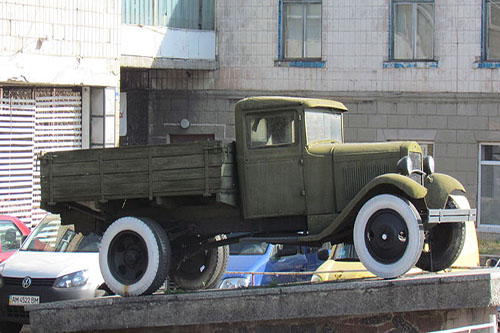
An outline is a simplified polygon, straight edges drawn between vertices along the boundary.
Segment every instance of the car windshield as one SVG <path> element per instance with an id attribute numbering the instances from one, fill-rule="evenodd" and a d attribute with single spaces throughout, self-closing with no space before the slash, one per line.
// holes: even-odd
<path id="1" fill-rule="evenodd" d="M 333 260 L 340 261 L 359 261 L 359 259 L 355 250 L 355 248 L 353 244 L 349 244 L 341 243 L 336 246 L 335 252 L 333 258 Z"/>
<path id="2" fill-rule="evenodd" d="M 258 242 L 260 243 L 235 243 L 230 245 L 230 255 L 260 255 L 265 254 L 268 246 L 268 243 L 262 242 Z"/>
<path id="3" fill-rule="evenodd" d="M 343 142 L 342 125 L 342 115 L 339 113 L 332 113 L 324 109 L 305 109 L 305 118 L 307 138 L 307 143 L 309 144 L 313 142 L 323 140 L 339 142 L 339 143 Z"/>
<path id="4" fill-rule="evenodd" d="M 60 252 L 98 252 L 101 237 L 93 233 L 85 235 L 75 232 L 74 225 L 61 225 L 61 222 L 59 218 L 46 218 L 37 225 L 21 248 L 22 251 Z"/>

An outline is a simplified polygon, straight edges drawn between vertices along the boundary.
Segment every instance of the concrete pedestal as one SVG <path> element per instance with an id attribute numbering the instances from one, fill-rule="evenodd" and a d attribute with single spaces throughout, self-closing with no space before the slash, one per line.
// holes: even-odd
<path id="1" fill-rule="evenodd" d="M 234 290 L 208 291 L 191 293 L 122 298 L 112 297 L 82 301 L 66 301 L 29 306 L 31 332 L 64 332 L 111 330 L 142 332 L 160 332 L 168 328 L 169 332 L 355 332 L 363 331 L 384 332 L 395 330 L 409 332 L 427 332 L 488 323 L 496 323 L 497 308 L 500 303 L 500 269 L 477 269 L 472 271 L 419 275 L 390 280 L 379 279 L 358 281 L 328 282 L 315 284 Z M 497 332 L 495 327 L 481 332 Z"/>

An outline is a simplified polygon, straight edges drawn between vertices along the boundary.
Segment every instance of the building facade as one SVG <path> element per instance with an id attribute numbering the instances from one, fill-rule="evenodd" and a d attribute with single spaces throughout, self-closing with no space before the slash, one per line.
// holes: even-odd
<path id="1" fill-rule="evenodd" d="M 28 225 L 37 223 L 46 214 L 39 209 L 40 185 L 37 155 L 49 150 L 62 150 L 109 146 L 114 146 L 119 135 L 116 131 L 120 67 L 119 34 L 121 11 L 121 2 L 117 0 L 65 1 L 48 1 L 17 0 L 0 2 L 0 214 L 15 215 Z"/>
<path id="2" fill-rule="evenodd" d="M 331 98 L 343 102 L 350 109 L 345 118 L 346 142 L 416 140 L 436 159 L 437 171 L 452 175 L 464 183 L 471 206 L 479 208 L 478 226 L 481 231 L 500 232 L 500 224 L 495 209 L 500 203 L 500 0 L 453 1 L 449 0 L 199 0 L 157 0 L 57 1 L 45 6 L 30 0 L 14 0 L 0 4 L 0 67 L 0 86 L 3 90 L 2 111 L 6 109 L 5 96 L 20 88 L 50 88 L 48 99 L 60 89 L 76 90 L 81 99 L 81 147 L 95 147 L 118 144 L 155 144 L 204 139 L 229 141 L 235 139 L 233 107 L 243 97 L 258 95 L 284 95 Z M 7 150 L 14 157 L 15 150 L 3 147 L 2 154 Z M 121 95 L 121 108 L 118 113 L 119 91 Z M 66 90 L 59 95 L 71 95 Z"/>
<path id="3" fill-rule="evenodd" d="M 499 112 L 500 66 L 500 2 L 495 0 L 452 1 L 448 0 L 356 0 L 216 0 L 215 5 L 216 69 L 174 68 L 134 68 L 122 66 L 121 89 L 129 93 L 129 105 L 140 99 L 139 108 L 129 107 L 127 116 L 143 119 L 142 130 L 132 130 L 126 140 L 153 144 L 174 142 L 184 135 L 203 136 L 228 141 L 234 139 L 233 105 L 241 98 L 254 95 L 289 95 L 332 98 L 344 102 L 350 110 L 346 116 L 346 142 L 405 140 L 416 140 L 436 159 L 437 171 L 452 175 L 464 183 L 471 206 L 479 208 L 478 230 L 492 232 L 500 231 L 500 223 L 495 212 L 500 202 L 500 116 Z M 181 126 L 181 120 L 190 127 Z"/>

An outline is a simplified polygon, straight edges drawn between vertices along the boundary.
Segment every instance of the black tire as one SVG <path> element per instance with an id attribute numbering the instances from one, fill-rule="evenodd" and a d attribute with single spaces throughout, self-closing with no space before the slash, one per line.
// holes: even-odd
<path id="1" fill-rule="evenodd" d="M 420 216 L 411 202 L 394 195 L 382 194 L 374 197 L 367 201 L 359 211 L 354 224 L 353 237 L 356 251 L 361 262 L 371 273 L 384 278 L 394 278 L 404 274 L 414 266 L 422 252 L 424 237 Z"/>
<path id="2" fill-rule="evenodd" d="M 171 259 L 171 251 L 168 238 L 163 228 L 155 222 L 146 218 L 128 217 L 122 217 L 109 226 L 102 239 L 100 248 L 99 259 L 101 272 L 107 286 L 117 295 L 126 296 L 148 295 L 158 290 L 166 279 Z"/>
<path id="3" fill-rule="evenodd" d="M 24 325 L 19 323 L 13 322 L 0 322 L 0 332 L 3 333 L 17 333 L 21 331 L 23 326 Z"/>
<path id="4" fill-rule="evenodd" d="M 466 227 L 465 223 L 441 223 L 426 232 L 425 245 L 420 258 L 416 265 L 423 270 L 433 272 L 440 271 L 449 267 L 457 260 L 463 248 L 466 237 Z M 446 207 L 448 209 L 466 209 L 470 208 L 468 204 L 460 204 L 461 200 L 455 200 L 451 196 Z M 456 196 L 464 198 L 463 196 Z"/>
<path id="5" fill-rule="evenodd" d="M 220 280 L 225 271 L 229 257 L 229 245 L 200 251 L 192 257 L 185 260 L 178 265 L 177 269 L 172 272 L 172 278 L 178 288 L 185 290 L 194 290 L 215 288 Z M 226 235 L 219 235 L 214 238 L 217 240 L 225 239 Z"/>

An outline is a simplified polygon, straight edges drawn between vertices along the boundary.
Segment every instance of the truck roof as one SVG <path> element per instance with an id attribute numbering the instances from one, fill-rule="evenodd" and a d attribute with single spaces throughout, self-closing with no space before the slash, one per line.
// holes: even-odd
<path id="1" fill-rule="evenodd" d="M 241 111 L 262 110 L 272 108 L 285 107 L 289 106 L 294 107 L 303 105 L 312 108 L 332 108 L 343 112 L 349 110 L 342 103 L 333 100 L 325 99 L 295 97 L 273 96 L 258 96 L 256 97 L 249 97 L 237 102 L 235 108 L 237 112 Z"/>

